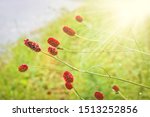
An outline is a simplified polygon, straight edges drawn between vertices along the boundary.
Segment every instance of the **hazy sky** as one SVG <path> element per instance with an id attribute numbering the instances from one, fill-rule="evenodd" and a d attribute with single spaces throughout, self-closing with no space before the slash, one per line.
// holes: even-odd
<path id="1" fill-rule="evenodd" d="M 60 9 L 64 7 L 69 10 L 73 10 L 75 8 L 80 4 L 75 1 L 69 0 L 0 0 L 0 30 L 1 44 L 3 43 L 7 43 L 7 42 L 16 40 L 21 34 L 27 34 L 34 29 L 39 27 L 59 16 L 60 10 Z"/>

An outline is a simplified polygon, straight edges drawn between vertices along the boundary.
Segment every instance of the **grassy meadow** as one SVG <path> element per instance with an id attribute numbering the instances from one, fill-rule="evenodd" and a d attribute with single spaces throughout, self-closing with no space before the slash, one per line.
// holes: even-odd
<path id="1" fill-rule="evenodd" d="M 145 19 L 144 21 L 139 23 L 133 22 L 125 26 L 120 25 L 112 11 L 112 10 L 104 8 L 106 3 L 111 0 L 96 0 L 97 2 L 89 0 L 76 10 L 72 12 L 63 11 L 61 17 L 43 27 L 31 32 L 31 37 L 23 36 L 16 42 L 7 46 L 8 52 L 1 56 L 0 61 L 0 99 L 32 99 L 69 100 L 75 100 L 80 99 L 75 94 L 73 90 L 67 90 L 64 86 L 64 81 L 62 76 L 63 72 L 67 70 L 71 72 L 75 78 L 73 85 L 82 97 L 87 100 L 95 99 L 94 94 L 95 91 L 99 91 L 103 92 L 105 100 L 122 100 L 123 98 L 112 90 L 112 85 L 118 85 L 122 94 L 129 100 L 143 100 L 150 99 L 150 89 L 112 78 L 109 76 L 114 76 L 118 78 L 130 81 L 150 87 L 150 18 Z M 105 77 L 79 72 L 72 69 L 60 62 L 52 58 L 41 53 L 37 53 L 33 51 L 25 46 L 23 40 L 27 38 L 38 43 L 41 47 L 43 51 L 47 52 L 48 45 L 47 40 L 49 37 L 53 37 L 57 39 L 61 42 L 60 47 L 66 48 L 66 50 L 58 50 L 58 58 L 81 70 L 84 70 L 108 76 Z M 62 27 L 66 25 L 75 30 L 77 34 L 83 37 L 83 38 L 69 36 L 62 31 Z M 30 67 L 26 72 L 22 73 L 18 71 L 18 66 L 22 64 L 26 64 Z M 84 19 L 83 23 L 80 23 L 75 20 L 75 15 L 81 15 Z M 91 41 L 93 40 L 98 40 L 98 42 Z"/>

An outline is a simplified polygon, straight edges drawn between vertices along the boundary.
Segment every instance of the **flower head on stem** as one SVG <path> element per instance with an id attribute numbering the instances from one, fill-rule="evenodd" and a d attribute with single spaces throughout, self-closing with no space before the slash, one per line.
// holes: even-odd
<path id="1" fill-rule="evenodd" d="M 64 26 L 63 29 L 64 32 L 70 36 L 75 36 L 76 32 L 71 28 L 67 26 Z"/>
<path id="2" fill-rule="evenodd" d="M 95 98 L 98 100 L 103 100 L 104 98 L 104 94 L 102 92 L 98 91 L 94 93 Z"/>
<path id="3" fill-rule="evenodd" d="M 51 55 L 55 55 L 54 56 L 58 54 L 57 48 L 52 46 L 51 45 L 48 49 L 48 51 Z"/>
<path id="4" fill-rule="evenodd" d="M 120 95 L 124 100 L 128 100 L 127 99 L 120 91 L 120 90 L 119 86 L 115 85 L 114 84 L 112 88 L 115 93 Z"/>
<path id="5" fill-rule="evenodd" d="M 60 43 L 58 40 L 52 37 L 51 37 L 50 38 L 49 37 L 47 41 L 51 46 L 55 47 L 58 47 Z"/>
<path id="6" fill-rule="evenodd" d="M 66 83 L 67 82 L 72 83 L 74 79 L 73 75 L 68 71 L 66 71 L 63 73 L 63 77 Z"/>
<path id="7" fill-rule="evenodd" d="M 76 21 L 77 21 L 81 23 L 83 21 L 83 17 L 79 15 L 78 15 L 75 17 Z"/>
<path id="8" fill-rule="evenodd" d="M 66 81 L 65 86 L 68 90 L 71 90 L 73 87 L 72 83 L 68 82 L 67 83 Z"/>
<path id="9" fill-rule="evenodd" d="M 94 40 L 83 37 L 77 34 L 76 33 L 73 29 L 67 26 L 64 26 L 63 29 L 63 33 L 64 31 L 67 35 L 72 36 L 76 36 L 76 37 L 86 41 L 97 42 L 99 42 L 99 40 Z"/>
<path id="10" fill-rule="evenodd" d="M 40 52 L 41 50 L 40 46 L 35 42 L 28 40 L 30 39 L 25 39 L 24 42 L 25 45 L 31 49 L 36 52 Z"/>
<path id="11" fill-rule="evenodd" d="M 24 72 L 28 70 L 28 66 L 29 65 L 23 64 L 19 66 L 18 69 L 20 72 Z"/>
<path id="12" fill-rule="evenodd" d="M 112 89 L 117 93 L 118 93 L 120 89 L 119 88 L 117 85 L 113 85 Z"/>

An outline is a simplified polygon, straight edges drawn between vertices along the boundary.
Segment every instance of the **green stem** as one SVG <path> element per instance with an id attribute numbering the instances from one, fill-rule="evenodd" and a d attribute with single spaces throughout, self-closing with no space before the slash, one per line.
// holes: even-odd
<path id="1" fill-rule="evenodd" d="M 82 71 L 83 73 L 87 73 L 93 75 L 95 75 L 103 77 L 109 77 L 109 78 L 118 80 L 124 82 L 128 83 L 139 86 L 149 89 L 150 89 L 150 87 L 146 86 L 142 84 L 140 84 L 127 80 L 119 78 L 114 76 L 110 76 L 97 73 L 88 71 Z"/>
<path id="2" fill-rule="evenodd" d="M 118 92 L 121 97 L 125 100 L 128 100 L 120 91 Z"/>
<path id="3" fill-rule="evenodd" d="M 149 53 L 139 50 L 128 47 L 126 47 L 122 45 L 123 46 L 119 45 L 120 46 L 125 48 L 131 51 L 137 52 L 145 55 L 150 56 L 150 53 Z"/>
<path id="4" fill-rule="evenodd" d="M 76 89 L 73 87 L 73 90 L 76 95 L 82 100 L 83 100 L 85 99 L 81 97 Z"/>
<path id="5" fill-rule="evenodd" d="M 76 50 L 72 50 L 65 48 L 64 48 L 60 47 L 62 48 L 58 47 L 57 49 L 67 52 L 72 53 L 97 53 L 110 52 L 124 52 L 122 53 L 129 52 L 134 52 L 132 51 L 127 51 L 113 50 L 100 50 L 102 51 L 97 50 L 93 52 L 92 51 L 88 51 Z"/>
<path id="6" fill-rule="evenodd" d="M 99 42 L 99 40 L 94 40 L 90 39 L 92 40 L 89 39 L 76 34 L 75 36 L 84 40 L 95 42 Z"/>
<path id="7" fill-rule="evenodd" d="M 53 58 L 58 61 L 64 64 L 74 70 L 79 71 L 76 67 L 74 67 L 71 65 L 67 63 L 56 57 L 46 53 L 42 51 L 42 53 Z"/>
<path id="8" fill-rule="evenodd" d="M 80 72 L 92 75 L 95 75 L 103 77 L 108 77 L 112 79 L 116 79 L 116 80 L 128 83 L 139 86 L 149 89 L 150 89 L 150 87 L 148 86 L 144 86 L 146 85 L 136 83 L 132 81 L 127 80 L 116 77 L 115 76 L 105 75 L 93 72 L 82 70 L 79 69 L 67 63 L 56 57 L 46 53 L 42 51 L 42 53 L 53 58 L 58 61 L 64 64 L 74 70 Z"/>

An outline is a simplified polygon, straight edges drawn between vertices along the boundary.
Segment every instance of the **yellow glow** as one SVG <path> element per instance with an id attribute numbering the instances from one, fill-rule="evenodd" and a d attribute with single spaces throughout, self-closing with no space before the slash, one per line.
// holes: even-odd
<path id="1" fill-rule="evenodd" d="M 112 11 L 116 18 L 117 23 L 121 26 L 126 26 L 132 23 L 139 23 L 143 21 L 149 16 L 150 16 L 150 0 L 113 0 L 113 1 L 109 3 L 108 8 Z"/>

